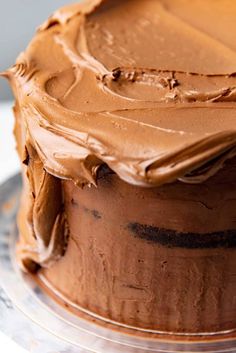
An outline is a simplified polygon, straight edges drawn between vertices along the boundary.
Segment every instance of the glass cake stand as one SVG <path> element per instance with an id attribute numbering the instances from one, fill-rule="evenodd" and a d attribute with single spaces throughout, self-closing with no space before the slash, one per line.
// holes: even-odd
<path id="1" fill-rule="evenodd" d="M 0 310 L 0 329 L 9 335 L 23 347 L 34 353 L 77 353 L 81 352 L 114 353 L 174 353 L 179 352 L 198 353 L 202 352 L 223 353 L 236 352 L 236 332 L 226 332 L 201 335 L 183 335 L 174 336 L 170 334 L 154 333 L 147 337 L 143 331 L 134 328 L 122 327 L 118 324 L 112 322 L 108 323 L 90 313 L 81 311 L 81 317 L 69 312 L 44 293 L 31 277 L 21 272 L 15 260 L 15 246 L 17 235 L 15 219 L 21 185 L 20 176 L 16 175 L 3 184 L 0 188 Z"/>

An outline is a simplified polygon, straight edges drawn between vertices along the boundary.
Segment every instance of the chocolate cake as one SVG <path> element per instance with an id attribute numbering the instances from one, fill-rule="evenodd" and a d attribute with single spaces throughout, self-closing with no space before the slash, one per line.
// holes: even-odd
<path id="1" fill-rule="evenodd" d="M 18 220 L 20 238 L 16 254 L 23 269 L 34 273 L 46 282 L 51 291 L 63 297 L 69 307 L 76 306 L 108 320 L 124 325 L 152 331 L 184 333 L 228 332 L 236 328 L 236 2 L 229 0 L 97 0 L 71 5 L 56 12 L 40 28 L 25 52 L 20 55 L 15 65 L 3 74 L 9 79 L 15 95 L 15 133 L 23 174 L 23 188 Z"/>

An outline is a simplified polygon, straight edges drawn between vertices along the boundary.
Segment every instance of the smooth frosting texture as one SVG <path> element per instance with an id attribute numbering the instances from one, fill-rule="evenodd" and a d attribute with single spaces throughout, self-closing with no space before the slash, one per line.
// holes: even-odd
<path id="1" fill-rule="evenodd" d="M 105 163 L 126 182 L 143 186 L 156 186 L 179 179 L 185 182 L 196 183 L 204 181 L 218 171 L 227 159 L 236 155 L 236 11 L 236 3 L 229 0 L 195 0 L 190 2 L 186 0 L 108 0 L 104 1 L 91 1 L 66 7 L 58 11 L 40 27 L 35 37 L 25 52 L 19 56 L 16 65 L 3 74 L 11 80 L 21 115 L 25 122 L 27 133 L 26 148 L 28 143 L 33 145 L 47 172 L 56 177 L 73 180 L 77 185 L 96 184 L 96 174 L 99 166 Z"/>

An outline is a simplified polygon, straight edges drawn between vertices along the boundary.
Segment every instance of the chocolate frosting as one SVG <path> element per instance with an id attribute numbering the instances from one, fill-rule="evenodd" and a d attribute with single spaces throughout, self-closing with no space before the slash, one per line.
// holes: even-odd
<path id="1" fill-rule="evenodd" d="M 66 7 L 58 11 L 40 27 L 29 47 L 18 59 L 16 65 L 5 73 L 12 83 L 21 113 L 25 120 L 30 139 L 47 171 L 55 176 L 74 180 L 77 184 L 96 183 L 96 172 L 99 165 L 105 163 L 125 181 L 142 186 L 158 185 L 178 179 L 188 182 L 201 182 L 215 173 L 225 161 L 236 153 L 236 112 L 235 108 L 236 94 L 236 26 L 236 3 L 225 0 L 217 1 L 195 0 L 190 3 L 185 0 L 175 2 L 168 0 L 112 0 L 108 1 L 91 1 Z"/>
<path id="2" fill-rule="evenodd" d="M 22 160 L 29 160 L 29 150 L 33 149 L 49 176 L 73 180 L 77 185 L 96 184 L 97 171 L 101 165 L 105 164 L 127 183 L 143 186 L 157 186 L 177 180 L 189 183 L 201 183 L 220 170 L 226 160 L 236 155 L 236 2 L 228 0 L 213 1 L 209 0 L 174 0 L 95 0 L 65 7 L 55 13 L 38 30 L 36 35 L 24 53 L 19 56 L 15 65 L 2 74 L 10 80 L 16 99 L 16 114 L 20 115 L 25 129 L 25 146 L 20 152 Z M 60 209 L 52 216 L 58 226 L 64 222 L 61 217 Z M 47 248 L 49 235 L 43 244 Z M 53 223 L 47 233 L 51 234 Z M 53 251 L 47 255 L 47 262 Z M 36 256 L 38 262 L 43 262 Z"/>

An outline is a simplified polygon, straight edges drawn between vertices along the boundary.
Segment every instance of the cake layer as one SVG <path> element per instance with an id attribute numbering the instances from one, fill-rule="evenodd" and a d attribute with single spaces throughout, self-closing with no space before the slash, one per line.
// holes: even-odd
<path id="1" fill-rule="evenodd" d="M 236 195 L 235 180 L 236 170 L 235 165 L 229 166 L 208 181 L 199 185 L 186 185 L 179 182 L 158 188 L 146 189 L 133 186 L 123 182 L 113 173 L 98 179 L 98 188 L 91 187 L 81 190 L 71 182 L 62 182 L 65 198 L 65 210 L 70 231 L 69 243 L 65 256 L 54 265 L 40 272 L 54 288 L 72 303 L 103 317 L 123 324 L 147 329 L 171 332 L 217 332 L 236 328 L 236 307 L 235 303 L 236 283 L 236 264 L 235 219 Z"/>

